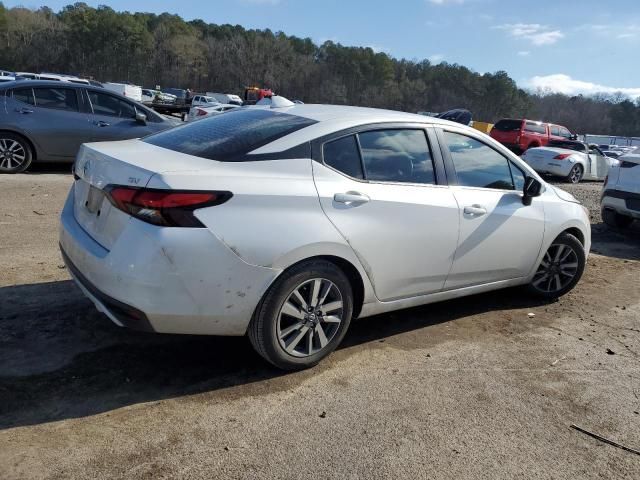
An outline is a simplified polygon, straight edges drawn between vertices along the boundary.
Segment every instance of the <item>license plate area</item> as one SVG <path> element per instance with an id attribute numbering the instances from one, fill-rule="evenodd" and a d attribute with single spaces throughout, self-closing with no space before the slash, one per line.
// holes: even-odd
<path id="1" fill-rule="evenodd" d="M 103 201 L 104 197 L 104 192 L 97 188 L 92 185 L 90 185 L 85 203 L 86 209 L 92 214 L 97 214 L 99 211 Z"/>

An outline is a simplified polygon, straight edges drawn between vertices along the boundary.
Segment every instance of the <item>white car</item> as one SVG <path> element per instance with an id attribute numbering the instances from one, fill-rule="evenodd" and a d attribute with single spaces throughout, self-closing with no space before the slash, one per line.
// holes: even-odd
<path id="1" fill-rule="evenodd" d="M 237 95 L 233 94 L 227 94 L 212 92 L 206 92 L 206 95 L 211 97 L 223 104 L 232 104 L 242 106 L 243 102 L 241 98 Z"/>
<path id="2" fill-rule="evenodd" d="M 538 173 L 547 174 L 563 177 L 570 183 L 578 183 L 582 180 L 604 180 L 611 164 L 611 159 L 605 156 L 597 145 L 568 140 L 550 140 L 547 146 L 530 148 L 523 153 L 521 158 Z"/>
<path id="3" fill-rule="evenodd" d="M 141 93 L 142 103 L 149 104 L 156 102 L 165 103 L 174 103 L 177 97 L 175 95 L 164 93 L 159 90 L 147 89 L 141 89 Z"/>
<path id="4" fill-rule="evenodd" d="M 192 99 L 192 101 L 191 105 L 194 106 L 209 106 L 216 105 L 220 104 L 220 102 L 214 98 L 209 96 L 201 95 L 194 95 Z"/>
<path id="5" fill-rule="evenodd" d="M 185 121 L 190 121 L 199 120 L 211 116 L 219 115 L 240 108 L 240 107 L 236 105 L 215 103 L 211 105 L 207 105 L 193 106 L 191 107 Z"/>
<path id="6" fill-rule="evenodd" d="M 69 271 L 85 294 L 116 324 L 155 332 L 248 336 L 256 350 L 266 359 L 282 369 L 301 369 L 317 363 L 340 344 L 352 319 L 518 285 L 549 299 L 562 295 L 574 287 L 582 275 L 591 241 L 588 212 L 574 197 L 544 182 L 528 165 L 497 142 L 471 128 L 439 119 L 406 113 L 345 106 L 297 105 L 283 108 L 244 108 L 136 140 L 84 144 L 73 167 L 75 180 L 61 215 L 60 246 Z"/>
<path id="7" fill-rule="evenodd" d="M 601 199 L 601 210 L 603 221 L 610 226 L 617 228 L 626 228 L 635 220 L 640 220 L 640 154 L 631 153 L 619 157 L 617 161 L 612 164 L 605 182 Z"/>

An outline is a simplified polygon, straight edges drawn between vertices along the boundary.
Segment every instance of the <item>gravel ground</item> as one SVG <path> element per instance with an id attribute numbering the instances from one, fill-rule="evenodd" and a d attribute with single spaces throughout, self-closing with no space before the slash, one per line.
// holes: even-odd
<path id="1" fill-rule="evenodd" d="M 268 367 L 251 350 L 246 339 L 143 334 L 119 329 L 97 312 L 70 280 L 57 251 L 57 217 L 72 179 L 68 174 L 43 171 L 34 174 L 0 177 L 0 479 L 167 478 L 341 478 L 436 478 L 477 479 L 640 478 L 640 457 L 597 441 L 570 428 L 572 423 L 636 449 L 640 446 L 640 239 L 637 229 L 624 234 L 606 229 L 595 215 L 601 184 L 560 185 L 587 203 L 593 212 L 593 249 L 584 278 L 573 292 L 555 302 L 541 303 L 513 289 L 388 314 L 353 323 L 342 347 L 317 368 L 287 375 Z"/>

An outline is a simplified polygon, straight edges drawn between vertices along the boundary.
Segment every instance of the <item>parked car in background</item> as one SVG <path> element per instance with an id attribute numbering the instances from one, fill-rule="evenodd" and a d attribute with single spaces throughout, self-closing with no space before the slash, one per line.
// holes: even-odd
<path id="1" fill-rule="evenodd" d="M 228 94 L 212 92 L 206 92 L 206 95 L 215 98 L 219 103 L 226 104 L 231 104 L 241 106 L 243 102 L 240 96 L 233 94 Z"/>
<path id="2" fill-rule="evenodd" d="M 607 157 L 616 159 L 624 153 L 617 151 L 606 150 L 603 150 L 602 153 Z"/>
<path id="3" fill-rule="evenodd" d="M 107 82 L 103 84 L 103 88 L 117 93 L 134 101 L 138 102 L 142 102 L 142 88 L 138 86 L 125 83 L 121 83 Z"/>
<path id="4" fill-rule="evenodd" d="M 2 74 L 0 74 L 0 83 L 16 81 L 16 77 L 12 75 L 7 75 L 3 74 L 6 72 L 2 72 Z"/>
<path id="5" fill-rule="evenodd" d="M 495 124 L 489 135 L 516 153 L 521 153 L 528 149 L 547 145 L 550 140 L 569 140 L 577 138 L 576 135 L 572 134 L 566 127 L 542 122 L 523 119 L 502 119 Z"/>
<path id="6" fill-rule="evenodd" d="M 565 178 L 569 183 L 579 183 L 582 179 L 593 180 L 604 180 L 611 164 L 611 159 L 605 156 L 596 144 L 587 144 L 582 142 L 567 140 L 552 140 L 544 147 L 537 147 L 526 150 L 522 155 L 522 159 L 538 173 L 549 174 Z"/>
<path id="7" fill-rule="evenodd" d="M 209 106 L 221 104 L 214 97 L 197 94 L 193 96 L 191 104 L 193 108 L 193 106 Z"/>
<path id="8" fill-rule="evenodd" d="M 26 170 L 32 162 L 73 162 L 82 143 L 135 138 L 170 128 L 172 124 L 151 110 L 129 99 L 101 88 L 68 82 L 32 80 L 24 80 L 0 84 L 0 97 L 4 107 L 0 112 L 0 173 L 16 173 Z"/>
<path id="9" fill-rule="evenodd" d="M 631 153 L 621 156 L 618 161 L 613 163 L 604 184 L 601 200 L 601 212 L 603 221 L 608 225 L 617 228 L 628 228 L 634 220 L 640 220 L 640 154 Z"/>
<path id="10" fill-rule="evenodd" d="M 138 140 L 84 145 L 76 163 L 77 175 L 61 215 L 60 247 L 69 272 L 96 306 L 118 325 L 168 333 L 248 336 L 257 352 L 279 368 L 293 370 L 314 366 L 339 345 L 352 319 L 511 286 L 526 285 L 530 292 L 551 300 L 570 291 L 580 279 L 591 243 L 588 213 L 573 196 L 544 182 L 525 162 L 490 138 L 472 128 L 439 119 L 392 111 L 323 105 L 292 105 L 276 109 L 272 106 L 243 108 Z"/>
<path id="11" fill-rule="evenodd" d="M 175 102 L 176 97 L 173 95 L 161 92 L 160 90 L 150 89 L 142 89 L 141 93 L 142 95 L 142 102 L 149 105 L 155 102 L 160 103 L 171 103 Z"/>
<path id="12" fill-rule="evenodd" d="M 206 117 L 211 116 L 219 115 L 226 112 L 234 110 L 240 108 L 240 107 L 236 105 L 215 103 L 215 104 L 196 106 L 191 107 L 185 121 L 190 121 L 199 120 Z"/>

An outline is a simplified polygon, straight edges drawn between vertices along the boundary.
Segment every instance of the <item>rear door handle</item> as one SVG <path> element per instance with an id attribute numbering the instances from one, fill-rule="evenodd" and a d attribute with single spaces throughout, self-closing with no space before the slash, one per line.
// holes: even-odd
<path id="1" fill-rule="evenodd" d="M 22 114 L 30 114 L 34 111 L 28 108 L 16 108 L 15 111 Z"/>
<path id="2" fill-rule="evenodd" d="M 480 216 L 481 216 L 487 213 L 487 212 L 486 208 L 485 208 L 480 205 L 474 204 L 476 205 L 469 206 L 465 206 L 464 209 L 464 213 L 469 215 Z"/>
<path id="3" fill-rule="evenodd" d="M 100 127 L 106 127 L 111 125 L 107 122 L 103 121 L 97 121 L 93 123 Z"/>
<path id="4" fill-rule="evenodd" d="M 346 193 L 336 193 L 334 196 L 334 201 L 338 203 L 347 204 L 361 204 L 369 202 L 370 198 L 367 196 L 358 192 L 348 192 Z"/>

